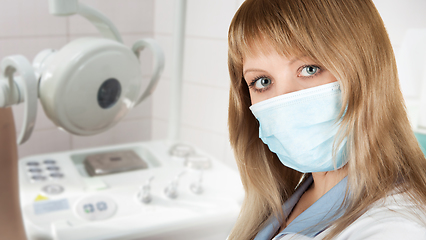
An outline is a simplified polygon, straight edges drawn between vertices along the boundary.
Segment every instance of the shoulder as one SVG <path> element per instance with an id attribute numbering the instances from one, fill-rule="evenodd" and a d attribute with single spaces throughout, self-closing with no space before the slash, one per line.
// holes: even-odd
<path id="1" fill-rule="evenodd" d="M 393 194 L 373 204 L 370 209 L 361 216 L 353 223 L 349 226 L 339 235 L 335 238 L 338 240 L 384 239 L 388 240 L 397 239 L 426 239 L 426 215 L 425 211 L 420 210 L 418 206 L 411 201 L 406 193 L 399 193 L 397 194 Z"/>

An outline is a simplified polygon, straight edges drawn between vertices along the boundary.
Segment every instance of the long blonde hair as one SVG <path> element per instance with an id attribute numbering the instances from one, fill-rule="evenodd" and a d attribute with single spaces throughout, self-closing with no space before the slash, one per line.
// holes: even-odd
<path id="1" fill-rule="evenodd" d="M 228 64 L 231 81 L 228 119 L 230 138 L 246 194 L 240 215 L 228 239 L 253 239 L 270 215 L 283 216 L 281 205 L 291 196 L 303 175 L 281 164 L 279 160 L 258 137 L 258 123 L 248 108 L 251 104 L 249 92 L 242 73 L 244 57 L 261 48 L 261 44 L 269 44 L 278 52 L 286 56 L 291 55 L 306 56 L 316 61 L 331 72 L 340 82 L 343 94 L 342 115 L 346 109 L 340 128 L 341 134 L 347 138 L 348 174 L 348 187 L 351 191 L 346 203 L 346 209 L 342 217 L 335 221 L 331 233 L 325 238 L 330 239 L 338 234 L 364 213 L 373 202 L 384 197 L 397 187 L 408 193 L 411 198 L 420 208 L 426 204 L 426 160 L 417 143 L 406 114 L 403 98 L 399 88 L 399 83 L 395 59 L 391 44 L 382 20 L 371 0 L 245 0 L 235 15 L 230 26 L 228 39 L 229 47 Z"/>

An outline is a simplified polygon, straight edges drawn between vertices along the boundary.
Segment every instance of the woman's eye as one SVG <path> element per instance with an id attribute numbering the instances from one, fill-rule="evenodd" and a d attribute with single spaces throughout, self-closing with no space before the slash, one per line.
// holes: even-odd
<path id="1" fill-rule="evenodd" d="M 255 89 L 263 89 L 269 86 L 271 83 L 272 82 L 271 79 L 264 77 L 262 77 L 255 80 L 254 85 Z"/>
<path id="2" fill-rule="evenodd" d="M 319 68 L 320 67 L 314 66 L 305 66 L 302 70 L 300 74 L 300 76 L 307 77 L 313 76 L 314 75 L 318 72 Z"/>

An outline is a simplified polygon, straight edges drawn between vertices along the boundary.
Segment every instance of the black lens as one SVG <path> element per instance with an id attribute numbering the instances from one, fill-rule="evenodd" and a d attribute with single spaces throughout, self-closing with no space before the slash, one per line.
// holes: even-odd
<path id="1" fill-rule="evenodd" d="M 119 99 L 121 92 L 121 86 L 118 80 L 114 79 L 115 78 L 110 78 L 103 82 L 99 89 L 97 98 L 98 100 L 98 104 L 104 109 L 112 107 L 117 101 Z"/>

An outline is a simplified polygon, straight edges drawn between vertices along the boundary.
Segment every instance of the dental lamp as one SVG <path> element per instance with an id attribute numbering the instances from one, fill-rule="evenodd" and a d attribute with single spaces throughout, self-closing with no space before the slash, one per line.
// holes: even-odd
<path id="1" fill-rule="evenodd" d="M 122 119 L 128 111 L 146 99 L 153 91 L 164 67 L 164 55 L 159 45 L 152 39 L 142 39 L 135 42 L 131 49 L 124 45 L 118 31 L 111 21 L 98 11 L 75 0 L 49 0 L 49 11 L 52 15 L 61 16 L 67 16 L 77 14 L 89 20 L 102 34 L 104 38 L 87 37 L 73 40 L 58 51 L 51 49 L 44 50 L 37 54 L 32 65 L 24 56 L 18 55 L 5 57 L 0 64 L 0 107 L 8 107 L 21 103 L 25 103 L 23 126 L 17 140 L 18 144 L 24 143 L 30 136 L 34 127 L 37 110 L 37 98 L 39 98 L 45 112 L 49 119 L 54 122 L 56 126 L 72 134 L 79 135 L 93 135 L 104 131 L 112 127 Z M 154 61 L 154 70 L 147 87 L 141 92 L 142 75 L 139 58 L 140 52 L 146 48 L 150 49 L 153 53 Z"/>

